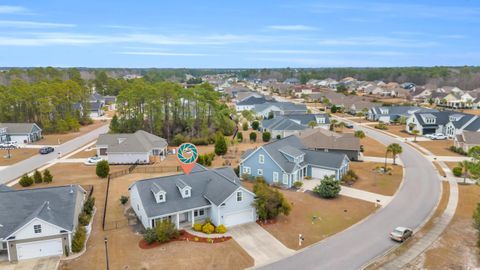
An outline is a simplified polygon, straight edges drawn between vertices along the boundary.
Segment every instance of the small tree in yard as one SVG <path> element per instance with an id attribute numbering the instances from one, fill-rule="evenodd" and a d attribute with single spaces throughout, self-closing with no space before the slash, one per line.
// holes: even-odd
<path id="1" fill-rule="evenodd" d="M 46 169 L 43 174 L 43 182 L 47 183 L 51 183 L 53 181 L 53 177 L 48 169 Z"/>
<path id="2" fill-rule="evenodd" d="M 42 183 L 43 181 L 42 174 L 37 170 L 35 170 L 33 177 L 35 183 Z"/>
<path id="3" fill-rule="evenodd" d="M 241 142 L 243 142 L 243 133 L 242 132 L 238 132 L 236 136 L 238 141 Z"/>
<path id="4" fill-rule="evenodd" d="M 157 240 L 157 235 L 155 229 L 149 228 L 148 228 L 144 231 L 143 238 L 147 244 L 151 244 L 155 241 Z"/>
<path id="5" fill-rule="evenodd" d="M 282 214 L 286 216 L 290 213 L 291 209 L 291 205 L 289 203 L 279 191 L 270 187 L 263 181 L 256 181 L 253 190 L 256 196 L 254 203 L 259 219 L 264 220 L 273 219 Z"/>
<path id="6" fill-rule="evenodd" d="M 466 178 L 468 177 L 470 166 L 471 168 L 471 163 L 467 160 L 463 160 L 465 161 L 459 162 L 458 166 L 462 169 L 462 173 L 464 180 L 463 182 L 466 183 Z"/>
<path id="7" fill-rule="evenodd" d="M 460 167 L 454 167 L 452 170 L 452 174 L 453 172 L 454 176 L 459 177 L 462 175 L 462 168 Z"/>
<path id="8" fill-rule="evenodd" d="M 352 170 L 348 170 L 343 176 L 341 180 L 342 182 L 348 185 L 350 185 L 354 183 L 358 180 L 358 177 L 356 173 Z"/>
<path id="9" fill-rule="evenodd" d="M 215 145 L 214 150 L 216 155 L 224 155 L 227 153 L 228 147 L 224 136 L 220 133 L 219 132 L 216 136 L 215 141 Z"/>
<path id="10" fill-rule="evenodd" d="M 32 178 L 26 174 L 24 174 L 21 178 L 19 182 L 19 183 L 22 187 L 26 187 L 31 186 L 34 182 Z"/>
<path id="11" fill-rule="evenodd" d="M 262 138 L 263 142 L 269 142 L 271 138 L 271 133 L 269 132 L 263 132 L 262 134 Z"/>
<path id="12" fill-rule="evenodd" d="M 414 135 L 414 142 L 418 141 L 417 140 L 417 137 L 419 133 L 419 131 L 417 130 L 412 130 L 412 134 Z"/>
<path id="13" fill-rule="evenodd" d="M 158 242 L 163 243 L 167 242 L 179 236 L 179 233 L 175 226 L 171 221 L 167 220 L 162 220 L 164 221 L 157 222 L 155 227 L 155 231 L 157 236 L 157 240 Z"/>
<path id="14" fill-rule="evenodd" d="M 254 130 L 258 130 L 259 128 L 259 122 L 257 121 L 253 121 L 251 125 L 252 125 L 252 129 Z"/>
<path id="15" fill-rule="evenodd" d="M 72 252 L 76 252 L 74 253 L 80 252 L 83 248 L 85 243 L 86 237 L 86 231 L 84 227 L 85 226 L 78 226 L 76 231 L 72 240 Z"/>
<path id="16" fill-rule="evenodd" d="M 365 138 L 365 134 L 364 131 L 360 130 L 358 130 L 354 132 L 354 136 L 360 139 L 361 139 Z"/>
<path id="17" fill-rule="evenodd" d="M 317 122 L 312 120 L 313 121 L 308 122 L 308 126 L 313 129 L 314 128 L 317 126 Z"/>
<path id="18" fill-rule="evenodd" d="M 129 198 L 128 196 L 121 195 L 123 196 L 120 197 L 120 201 L 122 205 L 124 205 L 128 202 Z"/>
<path id="19" fill-rule="evenodd" d="M 108 162 L 105 160 L 101 160 L 103 161 L 99 161 L 96 166 L 96 175 L 101 178 L 105 178 L 108 176 L 110 168 Z"/>
<path id="20" fill-rule="evenodd" d="M 392 153 L 393 157 L 393 163 L 395 166 L 396 162 L 396 155 L 401 154 L 403 151 L 402 147 L 397 143 L 392 143 L 394 144 L 390 144 L 387 148 L 387 154 L 388 152 Z"/>
<path id="21" fill-rule="evenodd" d="M 247 131 L 249 126 L 248 127 L 248 122 L 243 122 L 242 127 L 244 131 Z"/>
<path id="22" fill-rule="evenodd" d="M 258 135 L 254 132 L 251 132 L 249 135 L 250 141 L 255 142 L 256 142 L 257 136 Z"/>
<path id="23" fill-rule="evenodd" d="M 319 185 L 314 188 L 313 191 L 314 192 L 320 196 L 320 197 L 328 199 L 335 198 L 337 197 L 341 189 L 340 182 L 336 180 L 334 176 L 325 176 Z"/>

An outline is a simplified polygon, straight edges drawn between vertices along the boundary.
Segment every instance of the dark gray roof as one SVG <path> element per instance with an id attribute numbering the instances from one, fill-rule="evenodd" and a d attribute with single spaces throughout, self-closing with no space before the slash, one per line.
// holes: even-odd
<path id="1" fill-rule="evenodd" d="M 32 123 L 0 123 L 0 128 L 6 128 L 7 132 L 7 134 L 28 134 L 32 132 L 36 124 Z"/>
<path id="2" fill-rule="evenodd" d="M 195 166 L 198 167 L 188 175 L 184 174 L 141 180 L 134 183 L 131 187 L 136 186 L 138 190 L 143 206 L 148 217 L 155 217 L 199 207 L 207 206 L 211 204 L 219 205 L 224 202 L 227 198 L 241 186 L 240 179 L 237 177 L 232 168 L 226 167 L 209 170 L 204 169 L 206 168 Z M 154 184 L 160 185 L 166 193 L 166 202 L 157 203 L 151 191 Z M 191 187 L 191 196 L 187 198 L 183 198 L 176 186 L 180 179 L 187 185 Z"/>
<path id="3" fill-rule="evenodd" d="M 3 224 L 0 228 L 0 238 L 5 238 L 36 217 L 70 231 L 73 231 L 75 222 L 78 217 L 75 214 L 79 202 L 83 201 L 84 191 L 78 184 L 71 186 L 64 186 L 32 189 L 16 190 L 0 190 L 0 224 Z"/>
<path id="4" fill-rule="evenodd" d="M 308 123 L 312 121 L 317 122 L 317 119 L 322 118 L 326 119 L 325 120 L 325 124 L 329 124 L 330 122 L 329 116 L 326 114 L 291 114 L 284 116 L 287 117 L 290 119 L 298 121 L 303 125 L 308 125 Z"/>
<path id="5" fill-rule="evenodd" d="M 323 167 L 333 168 L 336 169 L 340 168 L 343 162 L 346 157 L 346 155 L 341 153 L 333 153 L 321 151 L 309 150 L 301 150 L 305 152 L 305 155 L 304 162 L 315 166 L 315 165 Z"/>
<path id="6" fill-rule="evenodd" d="M 480 118 L 477 117 L 479 116 L 474 116 L 477 118 L 474 120 L 465 127 L 464 130 L 469 131 L 473 131 L 475 132 L 480 130 Z"/>
<path id="7" fill-rule="evenodd" d="M 296 130 L 301 131 L 306 129 L 307 127 L 303 125 L 297 123 L 285 117 L 280 116 L 272 119 L 270 119 L 262 120 L 262 127 L 269 130 L 283 131 L 285 130 L 294 131 Z"/>
<path id="8" fill-rule="evenodd" d="M 189 185 L 185 183 L 182 179 L 178 178 L 176 181 L 176 186 L 180 189 L 184 189 L 184 188 L 189 186 Z"/>
<path id="9" fill-rule="evenodd" d="M 103 134 L 99 135 L 96 145 L 108 145 L 107 153 L 127 153 L 131 152 L 136 153 L 140 153 L 147 152 L 154 148 L 164 148 L 168 146 L 168 144 L 166 140 L 150 133 L 140 130 L 132 134 Z"/>
<path id="10" fill-rule="evenodd" d="M 88 103 L 90 104 L 90 110 L 93 111 L 97 111 L 101 109 L 105 104 L 102 102 L 98 101 L 96 102 L 92 102 Z"/>
<path id="11" fill-rule="evenodd" d="M 375 114 L 382 115 L 383 115 L 406 116 L 413 113 L 418 112 L 437 112 L 437 110 L 433 109 L 426 108 L 413 106 L 376 106 L 371 108 L 371 109 Z M 387 113 L 383 113 L 382 110 L 387 110 L 388 112 Z"/>
<path id="12" fill-rule="evenodd" d="M 420 112 L 414 113 L 415 116 L 421 125 L 425 127 L 430 126 L 445 125 L 449 122 L 449 118 L 450 116 L 455 114 L 459 114 L 458 112 L 450 111 L 441 111 L 439 112 L 431 112 L 425 113 Z M 424 121 L 422 116 L 426 116 L 424 115 L 433 115 L 435 118 L 435 124 L 426 124 Z"/>
<path id="13" fill-rule="evenodd" d="M 104 96 L 101 95 L 97 93 L 92 93 L 89 98 L 90 102 L 104 101 L 103 100 L 105 99 Z"/>
<path id="14" fill-rule="evenodd" d="M 276 103 L 276 101 L 274 99 L 270 100 L 266 99 L 264 96 L 260 97 L 255 96 L 251 96 L 241 101 L 236 103 L 236 105 L 252 105 L 263 104 L 268 102 L 271 103 Z"/>
<path id="15" fill-rule="evenodd" d="M 286 145 L 278 149 L 281 152 L 290 156 L 294 158 L 304 155 L 305 153 L 303 152 L 299 149 L 289 145 Z"/>
<path id="16" fill-rule="evenodd" d="M 295 168 L 295 163 L 289 161 L 279 150 L 282 147 L 288 145 L 295 148 L 299 149 L 303 149 L 304 147 L 299 138 L 295 136 L 289 136 L 282 139 L 266 144 L 262 146 L 265 151 L 282 167 L 282 169 L 288 173 L 291 173 Z"/>
<path id="17" fill-rule="evenodd" d="M 279 110 L 285 112 L 283 113 L 294 112 L 307 111 L 307 108 L 305 104 L 300 104 L 289 102 L 270 102 L 270 101 L 265 103 L 259 104 L 255 104 L 253 110 L 257 112 L 260 112 L 265 110 L 272 106 L 276 106 Z"/>

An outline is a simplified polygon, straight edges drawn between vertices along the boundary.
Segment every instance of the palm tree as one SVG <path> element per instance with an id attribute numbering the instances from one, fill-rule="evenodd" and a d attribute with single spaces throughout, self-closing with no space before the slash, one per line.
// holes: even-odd
<path id="1" fill-rule="evenodd" d="M 461 168 L 462 168 L 462 172 L 464 179 L 464 183 L 466 183 L 466 178 L 469 172 L 470 166 L 470 162 L 466 160 L 461 161 L 463 162 L 459 162 L 458 166 Z"/>
<path id="2" fill-rule="evenodd" d="M 390 144 L 387 148 L 387 152 L 391 152 L 393 156 L 393 164 L 396 165 L 396 156 L 397 154 L 401 154 L 403 151 L 402 147 L 397 143 L 392 143 L 394 144 Z"/>
<path id="3" fill-rule="evenodd" d="M 384 170 L 384 174 L 388 173 L 387 172 L 387 161 L 388 153 L 392 152 L 390 151 L 392 150 L 388 147 L 387 147 L 385 155 L 385 161 Z"/>
<path id="4" fill-rule="evenodd" d="M 317 126 L 317 122 L 312 120 L 312 121 L 309 122 L 308 125 L 310 127 L 313 129 L 314 128 Z"/>
<path id="5" fill-rule="evenodd" d="M 419 133 L 419 131 L 417 130 L 413 130 L 412 132 L 414 135 L 414 142 L 416 142 L 417 136 Z"/>

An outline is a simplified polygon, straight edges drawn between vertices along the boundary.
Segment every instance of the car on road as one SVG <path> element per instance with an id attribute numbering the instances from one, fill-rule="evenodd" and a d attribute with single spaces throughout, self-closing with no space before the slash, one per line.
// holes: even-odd
<path id="1" fill-rule="evenodd" d="M 345 127 L 351 129 L 354 127 L 352 123 L 345 123 Z"/>
<path id="2" fill-rule="evenodd" d="M 19 147 L 17 142 L 15 141 L 6 141 L 8 142 L 4 142 L 0 144 L 0 148 L 6 149 L 10 148 L 8 149 L 15 149 Z"/>
<path id="3" fill-rule="evenodd" d="M 104 159 L 98 156 L 93 156 L 95 157 L 91 157 L 87 159 L 84 163 L 86 165 L 95 165 L 99 162 L 103 160 Z"/>
<path id="4" fill-rule="evenodd" d="M 48 154 L 52 152 L 54 152 L 54 148 L 52 147 L 42 147 L 41 149 L 40 147 L 39 153 L 43 155 Z"/>
<path id="5" fill-rule="evenodd" d="M 395 241 L 402 242 L 403 242 L 409 238 L 413 235 L 413 231 L 411 229 L 404 227 L 396 227 L 390 234 L 390 238 Z"/>
<path id="6" fill-rule="evenodd" d="M 431 139 L 434 140 L 443 140 L 447 139 L 447 136 L 441 133 L 437 133 L 433 135 Z"/>

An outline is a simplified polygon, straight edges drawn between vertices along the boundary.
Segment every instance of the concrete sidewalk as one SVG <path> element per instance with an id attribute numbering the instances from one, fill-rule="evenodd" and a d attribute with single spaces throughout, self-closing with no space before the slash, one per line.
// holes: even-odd
<path id="1" fill-rule="evenodd" d="M 385 158 L 381 157 L 365 156 L 363 156 L 363 161 L 368 162 L 372 162 L 385 163 Z M 395 160 L 397 165 L 401 165 L 403 166 L 402 162 L 400 158 L 396 158 L 396 160 Z M 389 164 L 393 164 L 393 158 L 387 158 L 387 163 Z"/>
<path id="2" fill-rule="evenodd" d="M 61 159 L 50 161 L 50 163 L 83 163 L 88 159 L 86 158 L 75 158 L 69 159 L 71 158 L 63 159 L 63 158 Z"/>
<path id="3" fill-rule="evenodd" d="M 467 156 L 425 156 L 431 161 L 435 161 L 454 162 L 460 162 L 465 160 L 470 161 L 472 160 L 472 158 Z"/>

